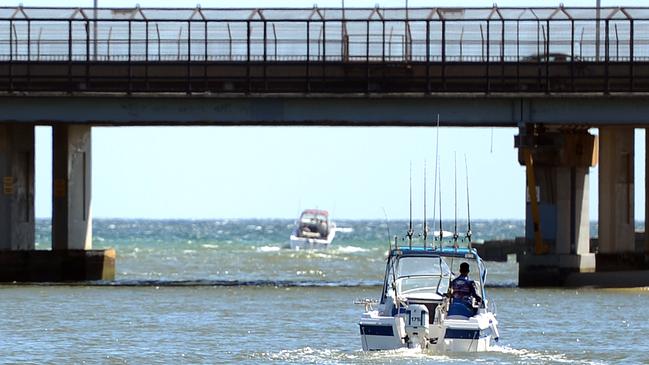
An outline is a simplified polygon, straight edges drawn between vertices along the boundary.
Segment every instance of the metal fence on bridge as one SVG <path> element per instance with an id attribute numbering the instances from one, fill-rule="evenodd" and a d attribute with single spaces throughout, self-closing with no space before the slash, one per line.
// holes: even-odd
<path id="1" fill-rule="evenodd" d="M 327 91 L 326 80 L 359 84 L 348 91 L 401 91 L 384 85 L 387 80 L 419 78 L 418 86 L 402 91 L 445 91 L 453 82 L 468 75 L 473 81 L 450 91 L 639 91 L 649 80 L 649 71 L 645 71 L 649 57 L 649 8 L 561 8 L 381 8 L 243 9 L 47 8 L 2 7 L 0 14 L 0 88 L 34 90 L 49 88 L 43 82 L 67 77 L 65 89 L 102 91 L 102 79 L 111 77 L 98 66 L 110 64 L 127 68 L 128 91 L 258 91 L 283 91 L 267 89 L 275 77 L 283 80 L 298 79 L 307 92 L 320 81 L 319 91 Z M 280 64 L 300 66 L 304 71 L 296 69 L 273 72 L 266 67 Z M 219 64 L 230 65 L 231 70 L 221 73 L 213 67 Z M 56 64 L 68 65 L 65 74 L 52 68 Z M 235 66 L 245 67 L 239 84 Z M 409 70 L 398 72 L 389 69 L 413 64 Z M 185 67 L 183 76 L 172 70 L 172 66 Z M 161 85 L 168 75 L 170 81 L 168 90 Z M 603 79 L 596 83 L 579 82 L 594 78 Z M 164 64 L 168 71 L 150 69 Z M 357 65 L 365 65 L 365 72 L 358 71 Z"/>

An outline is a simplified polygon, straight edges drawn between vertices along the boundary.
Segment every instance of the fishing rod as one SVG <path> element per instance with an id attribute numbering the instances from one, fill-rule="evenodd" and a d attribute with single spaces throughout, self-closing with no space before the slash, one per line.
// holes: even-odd
<path id="1" fill-rule="evenodd" d="M 398 298 L 397 292 L 396 285 L 395 261 L 392 261 L 391 263 L 392 281 L 391 286 L 394 292 L 394 296 L 395 306 L 397 310 L 397 314 L 399 312 L 399 308 L 400 304 Z M 389 261 L 392 254 L 390 238 L 391 236 L 389 228 L 389 222 L 388 218 L 387 213 L 384 207 L 382 207 L 386 221 L 386 225 L 388 233 L 389 242 L 388 259 Z M 395 252 L 398 248 L 398 238 L 395 234 L 394 239 L 394 244 Z"/>
<path id="2" fill-rule="evenodd" d="M 457 227 L 457 214 L 458 210 L 457 203 L 457 164 L 456 153 L 455 151 L 454 160 L 454 214 L 454 231 L 453 236 L 454 244 L 454 248 L 457 249 L 458 247 L 457 241 L 459 236 L 458 234 Z"/>
<path id="3" fill-rule="evenodd" d="M 438 157 L 439 151 L 439 113 L 437 116 L 437 139 L 435 142 L 435 172 L 433 178 L 433 249 L 435 246 L 435 240 L 437 239 L 435 236 L 435 226 L 436 222 L 435 219 L 435 215 L 437 204 L 437 172 L 439 161 Z"/>
<path id="4" fill-rule="evenodd" d="M 409 210 L 409 228 L 407 232 L 407 236 L 409 241 L 409 247 L 412 248 L 412 238 L 414 234 L 412 223 L 412 162 L 410 162 L 410 183 Z"/>
<path id="5" fill-rule="evenodd" d="M 392 260 L 391 262 L 392 282 L 392 288 L 394 292 L 394 300 L 397 313 L 399 313 L 400 302 L 398 296 L 396 282 L 396 268 L 395 266 L 396 260 Z M 395 238 L 395 246 L 396 244 L 396 236 Z"/>
<path id="6" fill-rule="evenodd" d="M 434 184 L 433 201 L 433 243 L 436 239 L 435 234 L 435 227 L 436 221 L 435 216 L 436 212 L 437 192 L 438 177 L 439 163 L 439 136 L 440 122 L 440 118 L 439 114 L 437 115 L 436 134 L 435 162 Z M 440 248 L 441 246 L 441 224 L 440 226 Z"/>
<path id="7" fill-rule="evenodd" d="M 470 208 L 469 189 L 469 185 L 468 166 L 466 154 L 465 155 L 465 165 L 466 187 L 467 209 L 467 225 L 468 223 L 466 237 L 468 240 L 469 244 L 469 248 L 471 248 L 471 239 L 472 233 L 471 229 Z"/>
<path id="8" fill-rule="evenodd" d="M 455 213 L 454 232 L 453 236 L 454 242 L 453 246 L 456 253 L 457 252 L 458 246 L 457 242 L 458 238 L 457 227 L 457 210 L 458 212 L 457 203 L 457 156 L 455 151 L 454 160 L 454 179 L 455 185 L 454 189 L 455 195 Z M 449 278 L 449 292 L 451 292 L 452 288 L 453 275 Z M 453 274 L 454 257 L 455 256 L 451 256 L 451 273 Z"/>
<path id="9" fill-rule="evenodd" d="M 443 234 L 442 213 L 442 196 L 441 175 L 441 163 L 439 166 L 439 172 L 438 176 L 439 180 L 439 223 L 440 229 L 439 233 L 440 239 L 440 247 L 444 246 L 443 245 Z"/>
<path id="10" fill-rule="evenodd" d="M 437 173 L 438 165 L 437 167 L 437 162 L 436 160 L 435 166 L 434 181 L 433 202 L 433 215 L 432 219 L 433 225 L 433 248 L 435 247 L 435 243 L 436 237 L 435 232 L 436 232 L 435 228 L 436 222 L 436 212 L 437 190 Z"/>
<path id="11" fill-rule="evenodd" d="M 427 165 L 425 160 L 424 163 L 424 177 L 423 181 L 424 185 L 423 198 L 424 199 L 423 206 L 423 233 L 424 249 L 426 249 L 427 245 L 428 227 L 427 223 L 426 208 L 426 185 Z"/>

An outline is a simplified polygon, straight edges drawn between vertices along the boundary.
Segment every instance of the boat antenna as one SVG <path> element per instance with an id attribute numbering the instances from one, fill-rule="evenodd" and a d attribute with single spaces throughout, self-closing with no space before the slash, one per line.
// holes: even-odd
<path id="1" fill-rule="evenodd" d="M 455 211 L 454 218 L 454 231 L 453 235 L 454 243 L 454 248 L 458 249 L 457 239 L 458 241 L 459 234 L 458 236 L 457 225 L 457 214 L 458 210 L 457 205 L 457 164 L 456 153 L 455 151 L 454 160 L 454 207 Z"/>
<path id="2" fill-rule="evenodd" d="M 471 239 L 472 233 L 471 228 L 470 209 L 469 188 L 468 166 L 466 154 L 465 155 L 465 166 L 466 184 L 466 188 L 467 210 L 467 225 L 468 223 L 466 237 L 468 240 L 469 244 L 469 248 L 471 248 Z"/>
<path id="3" fill-rule="evenodd" d="M 409 228 L 407 232 L 407 236 L 409 241 L 409 247 L 412 248 L 412 238 L 414 234 L 412 223 L 412 162 L 410 162 L 410 183 L 409 210 Z"/>
<path id="4" fill-rule="evenodd" d="M 424 249 L 426 249 L 427 243 L 428 229 L 426 211 L 426 185 L 427 165 L 425 160 L 424 162 L 424 179 L 423 184 L 424 182 L 423 197 L 424 201 L 423 202 L 423 231 Z"/>

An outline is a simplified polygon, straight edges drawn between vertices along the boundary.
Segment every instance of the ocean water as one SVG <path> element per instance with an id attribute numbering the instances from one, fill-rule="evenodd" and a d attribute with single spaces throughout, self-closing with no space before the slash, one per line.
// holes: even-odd
<path id="1" fill-rule="evenodd" d="M 276 363 L 281 364 L 540 364 L 649 364 L 649 290 L 641 288 L 624 290 L 568 289 L 520 289 L 516 287 L 516 262 L 489 263 L 488 294 L 497 303 L 501 340 L 491 352 L 480 354 L 422 354 L 411 350 L 365 353 L 361 351 L 358 321 L 364 307 L 352 304 L 358 298 L 375 298 L 379 295 L 388 243 L 386 224 L 378 221 L 338 222 L 340 226 L 353 227 L 352 233 L 339 233 L 331 249 L 324 251 L 293 251 L 285 248 L 293 222 L 289 220 L 232 220 L 186 221 L 96 220 L 94 227 L 94 246 L 117 248 L 117 277 L 115 282 L 66 285 L 0 285 L 0 363 L 61 364 L 240 364 Z M 516 221 L 474 222 L 474 237 L 487 239 L 512 237 L 522 234 L 523 223 Z M 49 222 L 38 221 L 38 248 L 49 248 Z M 392 234 L 404 231 L 405 222 L 394 222 L 389 226 Z"/>

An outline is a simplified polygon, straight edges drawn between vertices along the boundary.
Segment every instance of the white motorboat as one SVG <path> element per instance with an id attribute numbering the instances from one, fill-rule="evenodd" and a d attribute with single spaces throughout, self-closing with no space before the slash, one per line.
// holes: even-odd
<path id="1" fill-rule="evenodd" d="M 434 352 L 471 352 L 488 351 L 494 340 L 499 338 L 496 318 L 491 301 L 487 296 L 484 285 L 488 271 L 474 248 L 468 247 L 457 247 L 457 238 L 451 248 L 441 245 L 437 247 L 413 247 L 412 244 L 404 247 L 391 247 L 388 257 L 384 283 L 380 301 L 366 299 L 356 303 L 365 304 L 366 310 L 359 323 L 363 350 L 367 351 L 406 348 L 417 348 Z M 449 292 L 451 281 L 455 276 L 452 270 L 466 261 L 477 274 L 472 277 L 475 283 L 476 292 L 482 300 L 469 307 L 453 299 Z M 454 236 L 450 232 L 447 237 Z"/>
<path id="2" fill-rule="evenodd" d="M 327 249 L 335 237 L 336 231 L 335 223 L 330 221 L 329 214 L 326 210 L 308 209 L 302 212 L 295 228 L 290 237 L 290 245 L 291 249 Z"/>
<path id="3" fill-rule="evenodd" d="M 489 350 L 493 341 L 498 341 L 499 335 L 494 303 L 487 295 L 485 288 L 487 270 L 476 250 L 471 247 L 471 221 L 470 216 L 468 166 L 465 159 L 466 175 L 467 229 L 465 237 L 460 240 L 457 222 L 457 167 L 455 174 L 455 220 L 453 232 L 445 232 L 442 227 L 442 202 L 441 175 L 438 162 L 435 166 L 435 179 L 434 198 L 439 191 L 438 205 L 433 201 L 433 207 L 439 206 L 439 230 L 434 230 L 432 243 L 426 242 L 429 234 L 426 205 L 426 168 L 424 164 L 423 227 L 423 242 L 415 243 L 412 218 L 412 176 L 410 180 L 410 220 L 407 235 L 407 245 L 399 246 L 397 236 L 390 246 L 380 300 L 364 299 L 356 303 L 365 305 L 365 310 L 359 322 L 362 347 L 364 351 L 387 350 L 410 348 L 434 352 L 480 352 Z M 457 275 L 453 269 L 459 269 Z M 475 273 L 469 277 L 471 270 Z"/>

